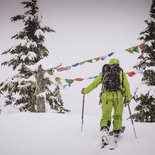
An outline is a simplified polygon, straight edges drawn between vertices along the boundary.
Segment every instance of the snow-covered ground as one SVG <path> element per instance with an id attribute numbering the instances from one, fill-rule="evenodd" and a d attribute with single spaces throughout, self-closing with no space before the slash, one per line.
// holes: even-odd
<path id="1" fill-rule="evenodd" d="M 104 149 L 100 148 L 101 144 L 101 133 L 99 130 L 99 117 L 84 115 L 84 120 L 83 129 L 81 133 L 81 115 L 66 114 L 42 113 L 38 114 L 32 113 L 16 113 L 8 115 L 0 115 L 0 155 L 100 155 L 104 154 L 109 155 L 146 155 L 154 155 L 155 150 L 154 145 L 155 133 L 154 135 L 155 123 L 134 123 L 136 131 L 138 137 L 136 140 L 135 138 L 132 126 L 131 121 L 126 119 L 128 114 L 127 107 L 124 112 L 126 115 L 123 123 L 126 127 L 125 132 L 116 150 L 109 150 L 108 147 Z"/>

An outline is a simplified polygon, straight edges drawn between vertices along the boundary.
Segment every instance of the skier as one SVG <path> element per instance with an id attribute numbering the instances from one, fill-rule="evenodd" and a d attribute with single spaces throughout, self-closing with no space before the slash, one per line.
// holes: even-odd
<path id="1" fill-rule="evenodd" d="M 102 90 L 100 96 L 100 101 L 102 109 L 102 117 L 100 121 L 100 125 L 102 133 L 102 141 L 104 145 L 108 145 L 109 143 L 108 134 L 109 136 L 109 130 L 111 123 L 112 118 L 111 120 L 112 109 L 114 108 L 113 121 L 113 133 L 114 137 L 119 137 L 122 125 L 122 121 L 123 109 L 124 106 L 123 101 L 123 97 L 126 104 L 129 104 L 131 99 L 131 95 L 129 83 L 127 79 L 126 75 L 120 67 L 119 64 L 119 60 L 114 58 L 112 58 L 109 62 L 109 64 L 105 64 L 102 69 L 102 71 L 97 77 L 90 85 L 85 88 L 84 87 L 81 91 L 82 94 L 87 94 L 97 87 L 98 85 L 102 83 Z M 110 69 L 112 67 L 115 69 Z"/>

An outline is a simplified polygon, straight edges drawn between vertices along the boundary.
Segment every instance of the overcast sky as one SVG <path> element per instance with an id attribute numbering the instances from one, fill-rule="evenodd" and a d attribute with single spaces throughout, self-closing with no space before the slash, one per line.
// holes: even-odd
<path id="1" fill-rule="evenodd" d="M 127 71 L 132 70 L 133 65 L 137 62 L 137 54 L 133 55 L 128 53 L 123 50 L 141 43 L 139 39 L 139 33 L 143 31 L 146 27 L 144 20 L 148 19 L 149 15 L 150 8 L 152 0 L 38 0 L 39 4 L 40 11 L 43 17 L 42 24 L 49 26 L 54 29 L 57 33 L 52 33 L 46 34 L 46 45 L 50 52 L 50 56 L 48 57 L 46 62 L 49 67 L 52 67 L 61 63 L 65 66 L 71 65 L 78 62 L 99 56 L 103 56 L 113 51 L 117 53 L 113 56 L 120 59 L 122 67 Z M 1 40 L 0 53 L 14 45 L 15 41 L 10 38 L 22 29 L 22 23 L 17 22 L 13 23 L 9 20 L 13 16 L 20 14 L 24 11 L 20 2 L 23 0 L 0 0 L 0 36 Z M 83 65 L 81 66 L 61 74 L 59 72 L 58 76 L 65 78 L 83 77 L 87 77 L 96 75 L 100 71 L 103 64 L 109 60 L 110 59 L 97 63 Z M 91 81 L 86 81 L 79 84 L 74 84 L 73 89 L 74 87 L 75 94 L 79 93 L 80 88 L 85 86 Z M 9 71 L 3 68 L 0 68 L 0 72 L 2 72 L 5 74 L 1 74 L 1 80 L 5 79 L 9 75 Z M 3 62 L 4 58 L 0 55 L 0 62 Z M 133 77 L 132 79 L 128 79 L 132 82 L 134 81 Z M 69 98 L 69 92 L 65 95 Z M 133 85 L 136 85 L 136 81 Z"/>

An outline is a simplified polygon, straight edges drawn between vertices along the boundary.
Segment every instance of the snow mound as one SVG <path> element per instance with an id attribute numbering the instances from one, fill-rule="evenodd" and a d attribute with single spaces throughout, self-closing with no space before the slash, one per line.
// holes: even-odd
<path id="1" fill-rule="evenodd" d="M 18 113 L 20 112 L 18 108 L 13 105 L 9 105 L 4 107 L 1 109 L 1 115 L 9 114 L 13 114 Z"/>

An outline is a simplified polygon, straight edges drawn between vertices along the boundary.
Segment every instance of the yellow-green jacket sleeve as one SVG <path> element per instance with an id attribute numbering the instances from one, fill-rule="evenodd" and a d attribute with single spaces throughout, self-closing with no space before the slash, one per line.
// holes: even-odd
<path id="1" fill-rule="evenodd" d="M 123 83 L 124 87 L 124 95 L 126 96 L 123 96 L 127 99 L 125 100 L 130 102 L 131 100 L 131 95 L 130 86 L 127 78 L 126 73 L 123 73 L 123 78 L 124 82 L 123 80 L 124 85 Z"/>
<path id="2" fill-rule="evenodd" d="M 84 93 L 87 94 L 97 87 L 101 82 L 102 78 L 102 71 L 96 78 L 93 82 L 84 89 Z"/>

